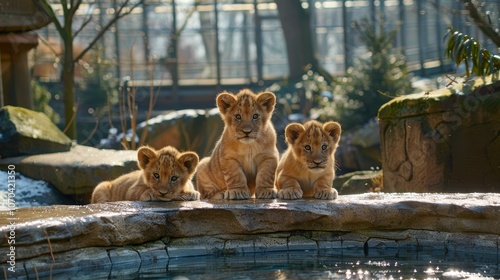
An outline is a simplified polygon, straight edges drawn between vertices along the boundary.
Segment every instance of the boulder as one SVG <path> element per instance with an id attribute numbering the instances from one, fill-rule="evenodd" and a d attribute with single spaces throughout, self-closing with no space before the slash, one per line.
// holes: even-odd
<path id="1" fill-rule="evenodd" d="M 461 84 L 454 88 L 446 88 L 424 94 L 420 93 L 397 98 L 382 106 L 379 112 L 384 184 L 384 191 L 396 192 L 500 192 L 500 82 L 498 73 L 491 76 L 476 79 L 472 84 Z"/>
<path id="2" fill-rule="evenodd" d="M 78 203 L 88 203 L 88 199 L 95 186 L 102 181 L 107 180 L 111 180 L 131 171 L 138 169 L 136 151 L 123 151 L 99 149 L 80 145 L 76 145 L 69 151 L 65 152 L 37 155 L 14 157 L 0 160 L 0 170 L 7 170 L 8 165 L 14 165 L 16 172 L 20 172 L 30 178 L 47 182 L 59 190 L 62 194 L 74 197 Z"/>
<path id="3" fill-rule="evenodd" d="M 146 144 L 156 149 L 160 149 L 166 146 L 173 146 L 180 150 L 192 150 L 198 153 L 201 157 L 208 156 L 222 132 L 224 125 L 220 117 L 218 109 L 216 108 L 209 110 L 199 110 L 189 109 L 170 112 L 150 119 L 137 125 L 136 136 L 141 136 L 147 129 L 145 144 Z M 128 131 L 127 134 L 114 135 L 110 131 L 110 136 L 101 142 L 99 148 L 118 149 L 122 146 L 120 143 L 125 136 L 128 140 L 132 138 L 132 131 Z"/>
<path id="4" fill-rule="evenodd" d="M 338 148 L 335 155 L 337 164 L 339 168 L 338 174 L 342 174 L 353 171 L 374 169 L 381 167 L 380 140 L 378 119 L 373 118 L 361 127 L 348 131 L 343 131 Z"/>
<path id="5" fill-rule="evenodd" d="M 5 106 L 0 109 L 0 158 L 10 157 L 19 155 L 51 153 L 58 152 L 69 151 L 72 144 L 72 142 L 45 114 L 29 110 L 24 108 L 12 106 Z"/>

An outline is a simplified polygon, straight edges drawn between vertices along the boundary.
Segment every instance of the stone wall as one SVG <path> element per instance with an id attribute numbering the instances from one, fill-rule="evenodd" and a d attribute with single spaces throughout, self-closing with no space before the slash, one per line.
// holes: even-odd
<path id="1" fill-rule="evenodd" d="M 421 93 L 397 98 L 381 107 L 379 114 L 384 182 L 384 191 L 393 192 L 500 192 L 500 84 L 499 75 L 477 78 L 473 84 L 465 84 L 452 88 L 446 88 L 427 94 Z"/>
<path id="2" fill-rule="evenodd" d="M 34 275 L 34 266 L 39 273 L 77 267 L 103 265 L 117 266 L 121 264 L 181 257 L 220 254 L 262 253 L 276 251 L 343 249 L 374 250 L 392 248 L 396 249 L 406 247 L 417 251 L 421 246 L 441 250 L 456 250 L 498 253 L 500 240 L 500 194 L 393 194 L 373 193 L 361 195 L 344 195 L 333 201 L 303 200 L 294 201 L 272 200 L 228 201 L 204 201 L 163 203 L 125 202 L 76 206 L 50 206 L 19 209 L 12 215 L 15 219 L 16 257 L 20 275 Z M 0 234 L 10 237 L 9 216 L 4 214 L 0 218 Z M 0 244 L 0 261 L 5 267 L 9 247 L 3 238 Z"/>

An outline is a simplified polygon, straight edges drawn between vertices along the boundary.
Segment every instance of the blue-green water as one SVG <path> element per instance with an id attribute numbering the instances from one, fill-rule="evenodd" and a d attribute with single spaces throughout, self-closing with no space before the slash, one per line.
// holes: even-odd
<path id="1" fill-rule="evenodd" d="M 426 252 L 420 252 L 394 253 L 394 251 L 386 250 L 389 255 L 379 252 L 371 256 L 365 256 L 362 251 L 344 252 L 327 251 L 313 252 L 291 252 L 260 254 L 254 254 L 242 256 L 217 256 L 170 259 L 165 267 L 148 269 L 143 269 L 135 276 L 143 278 L 157 278 L 181 280 L 186 279 L 466 279 L 485 278 L 500 279 L 500 268 L 497 254 L 470 254 L 461 252 L 448 253 L 432 251 Z"/>
<path id="2" fill-rule="evenodd" d="M 352 249 L 354 250 L 274 252 L 263 254 L 253 254 L 243 255 L 190 257 L 165 259 L 150 263 L 135 263 L 123 264 L 119 266 L 81 269 L 63 272 L 55 272 L 48 278 L 55 279 L 172 279 L 178 280 L 211 279 L 280 279 L 428 279 L 500 279 L 499 256 L 495 249 L 490 253 L 481 254 L 475 253 L 432 251 L 417 251 L 413 250 L 403 251 L 395 249 L 379 250 L 375 252 L 370 251 L 366 257 L 364 250 Z M 43 279 L 48 277 L 39 277 Z"/>

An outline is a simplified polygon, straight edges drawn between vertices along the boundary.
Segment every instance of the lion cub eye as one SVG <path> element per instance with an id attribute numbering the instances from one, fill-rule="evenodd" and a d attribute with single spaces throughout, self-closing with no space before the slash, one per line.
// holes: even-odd
<path id="1" fill-rule="evenodd" d="M 254 120 L 259 118 L 259 115 L 258 114 L 254 114 L 253 117 Z"/>
<path id="2" fill-rule="evenodd" d="M 329 147 L 325 144 L 322 145 L 322 150 L 325 150 Z"/>
<path id="3" fill-rule="evenodd" d="M 176 176 L 172 176 L 171 179 L 172 183 L 173 182 L 177 181 L 178 177 Z"/>
<path id="4" fill-rule="evenodd" d="M 307 151 L 310 151 L 311 150 L 311 146 L 310 145 L 306 145 L 305 147 L 304 145 L 304 149 Z"/>
<path id="5" fill-rule="evenodd" d="M 153 173 L 153 177 L 157 180 L 159 180 L 160 176 L 158 173 Z"/>
<path id="6" fill-rule="evenodd" d="M 241 118 L 242 118 L 240 114 L 236 114 L 238 115 L 235 115 L 235 117 L 237 120 L 241 120 Z"/>

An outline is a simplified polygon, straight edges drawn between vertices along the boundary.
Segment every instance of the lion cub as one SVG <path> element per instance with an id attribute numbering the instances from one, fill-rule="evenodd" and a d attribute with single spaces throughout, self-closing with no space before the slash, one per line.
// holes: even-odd
<path id="1" fill-rule="evenodd" d="M 137 151 L 139 170 L 123 175 L 112 181 L 106 181 L 99 184 L 93 191 L 92 196 L 91 203 L 97 203 L 127 200 L 132 201 L 161 201 L 184 200 L 199 200 L 200 194 L 195 190 L 191 180 L 199 160 L 198 155 L 193 152 L 187 152 L 181 153 L 173 147 L 168 146 L 157 151 L 149 147 L 142 147 Z"/>
<path id="2" fill-rule="evenodd" d="M 276 101 L 275 95 L 270 92 L 255 93 L 245 88 L 235 95 L 227 92 L 220 93 L 215 99 L 225 125 L 222 135 L 216 144 L 211 156 L 201 160 L 196 176 L 197 186 L 202 198 L 227 199 L 248 199 L 254 195 L 258 198 L 275 198 L 277 191 L 274 185 L 275 171 L 277 166 L 279 155 L 276 145 L 276 132 L 270 120 Z"/>
<path id="3" fill-rule="evenodd" d="M 285 199 L 298 199 L 304 197 L 312 197 L 320 199 L 335 199 L 338 195 L 336 190 L 332 187 L 332 183 L 335 176 L 335 164 L 334 153 L 340 140 L 341 130 L 341 126 L 336 122 L 329 122 L 322 124 L 316 121 L 309 121 L 303 125 L 298 123 L 292 123 L 287 126 L 285 130 L 285 135 L 288 148 L 279 163 L 276 174 L 276 185 L 278 189 L 278 198 Z"/>

